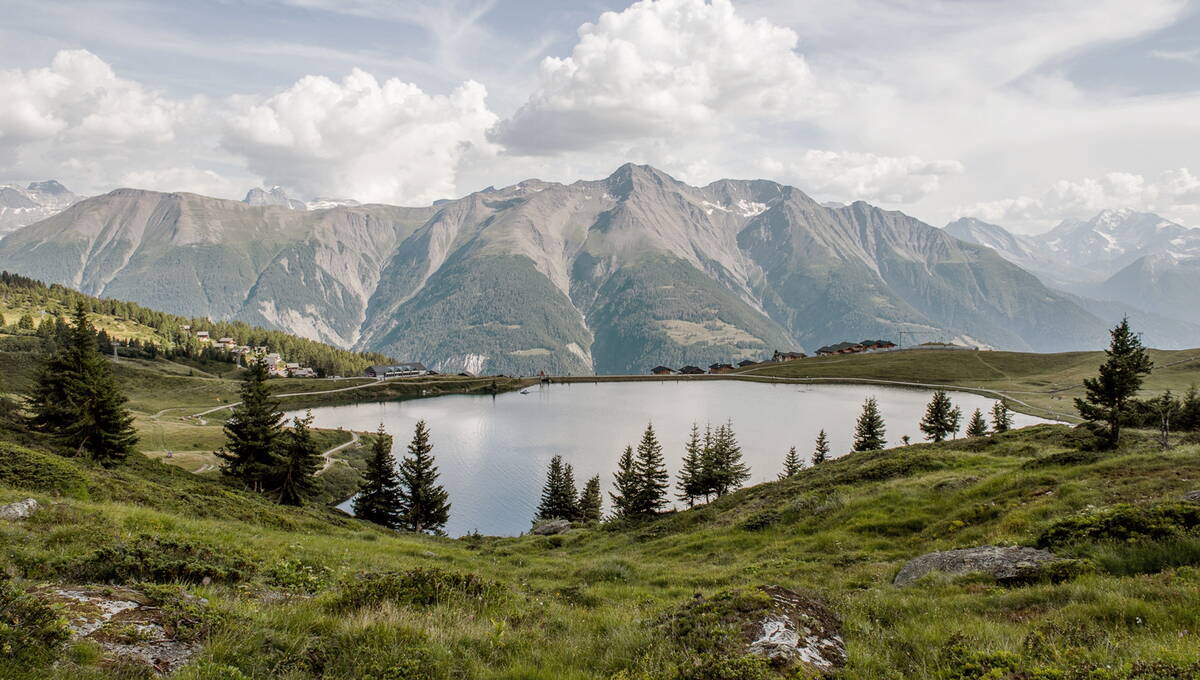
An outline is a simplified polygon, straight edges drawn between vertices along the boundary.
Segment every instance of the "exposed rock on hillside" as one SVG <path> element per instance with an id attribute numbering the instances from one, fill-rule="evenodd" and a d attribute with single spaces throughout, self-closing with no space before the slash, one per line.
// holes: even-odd
<path id="1" fill-rule="evenodd" d="M 9 504 L 0 506 L 0 519 L 7 520 L 22 520 L 28 518 L 39 509 L 40 505 L 36 499 L 30 498 L 29 498 Z"/>
<path id="2" fill-rule="evenodd" d="M 1035 577 L 1045 563 L 1060 560 L 1049 551 L 1025 547 L 981 546 L 926 554 L 911 560 L 903 566 L 894 579 L 894 584 L 903 587 L 934 571 L 952 574 L 984 573 L 993 577 L 999 582 L 1015 583 Z"/>
<path id="3" fill-rule="evenodd" d="M 747 649 L 749 653 L 764 656 L 775 664 L 786 665 L 799 664 L 822 673 L 838 669 L 846 663 L 847 655 L 845 644 L 841 634 L 841 623 L 837 616 L 823 604 L 808 596 L 779 586 L 765 586 L 760 589 L 771 597 L 772 605 L 767 614 L 756 623 L 757 628 Z"/>

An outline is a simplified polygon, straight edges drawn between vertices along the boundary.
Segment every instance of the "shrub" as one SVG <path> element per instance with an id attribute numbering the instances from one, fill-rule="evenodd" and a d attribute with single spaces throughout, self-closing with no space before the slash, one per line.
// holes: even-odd
<path id="1" fill-rule="evenodd" d="M 432 606 L 455 601 L 484 601 L 499 593 L 500 585 L 484 580 L 472 573 L 451 572 L 437 568 L 418 568 L 407 571 L 360 574 L 341 583 L 330 605 L 333 609 L 343 611 L 382 604 L 388 602 L 404 606 Z"/>
<path id="2" fill-rule="evenodd" d="M 1161 540 L 1185 535 L 1200 529 L 1200 505 L 1179 502 L 1145 506 L 1121 504 L 1103 510 L 1076 515 L 1057 521 L 1042 532 L 1037 541 L 1038 547 L 1047 548 L 1084 543 L 1108 541 L 1134 541 Z"/>
<path id="3" fill-rule="evenodd" d="M 325 566 L 313 564 L 298 559 L 279 561 L 267 570 L 264 575 L 267 583 L 272 586 L 291 593 L 308 594 L 315 593 L 327 587 L 332 577 L 332 570 Z"/>
<path id="4" fill-rule="evenodd" d="M 741 626 L 745 621 L 754 619 L 768 610 L 772 604 L 770 596 L 761 590 L 739 589 L 721 592 L 710 597 L 699 596 L 669 613 L 661 621 L 660 628 L 672 642 L 686 650 L 701 655 L 729 655 L 740 646 Z"/>
<path id="5" fill-rule="evenodd" d="M 57 650 L 70 636 L 66 620 L 42 598 L 34 594 L 27 593 L 14 585 L 4 572 L 0 570 L 0 659 L 6 659 L 19 665 L 35 664 L 39 665 L 49 662 L 55 655 Z"/>
<path id="6" fill-rule="evenodd" d="M 86 477 L 74 464 L 59 456 L 7 444 L 0 444 L 0 483 L 16 488 L 45 492 L 85 500 L 88 496 L 88 486 Z"/>
<path id="7" fill-rule="evenodd" d="M 131 541 L 117 543 L 100 548 L 68 565 L 65 570 L 76 579 L 116 583 L 143 581 L 155 583 L 200 583 L 206 581 L 232 583 L 244 580 L 254 573 L 255 563 L 249 556 L 228 546 L 219 546 L 179 539 L 142 534 Z"/>
<path id="8" fill-rule="evenodd" d="M 740 529 L 747 531 L 761 531 L 779 522 L 782 516 L 779 511 L 773 509 L 769 509 L 757 513 L 749 517 L 741 522 Z"/>

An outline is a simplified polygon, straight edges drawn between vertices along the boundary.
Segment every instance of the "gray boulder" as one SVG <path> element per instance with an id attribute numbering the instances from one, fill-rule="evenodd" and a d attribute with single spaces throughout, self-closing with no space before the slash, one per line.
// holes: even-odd
<path id="1" fill-rule="evenodd" d="M 0 505 L 0 519 L 9 520 L 22 520 L 28 518 L 39 509 L 40 505 L 37 500 L 30 498 L 5 505 Z"/>
<path id="2" fill-rule="evenodd" d="M 1187 501 L 1200 503 L 1200 490 L 1195 490 L 1187 492 L 1182 496 L 1183 500 Z"/>
<path id="3" fill-rule="evenodd" d="M 893 584 L 904 587 L 933 571 L 954 574 L 983 573 L 993 576 L 998 582 L 1017 582 L 1036 576 L 1045 563 L 1061 560 L 1049 551 L 1019 546 L 981 546 L 926 554 L 908 561 L 895 577 Z"/>
<path id="4" fill-rule="evenodd" d="M 539 522 L 532 527 L 531 533 L 535 535 L 554 535 L 564 533 L 570 530 L 573 527 L 570 521 L 563 519 L 553 519 Z"/>
<path id="5" fill-rule="evenodd" d="M 764 586 L 760 589 L 771 597 L 772 604 L 763 616 L 749 627 L 748 653 L 762 656 L 779 665 L 802 665 L 822 673 L 838 669 L 846 663 L 847 655 L 839 618 L 826 606 L 810 596 L 778 586 Z"/>

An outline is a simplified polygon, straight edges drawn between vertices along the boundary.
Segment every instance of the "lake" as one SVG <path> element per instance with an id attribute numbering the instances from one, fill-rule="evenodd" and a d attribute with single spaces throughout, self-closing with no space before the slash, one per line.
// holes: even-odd
<path id="1" fill-rule="evenodd" d="M 807 461 L 819 430 L 826 429 L 834 457 L 846 453 L 850 446 L 855 421 L 867 396 L 876 396 L 886 422 L 889 445 L 898 445 L 903 434 L 922 441 L 917 424 L 932 393 L 928 390 L 856 385 L 822 384 L 770 384 L 735 381 L 666 381 L 557 384 L 530 388 L 528 394 L 508 393 L 496 396 L 447 395 L 433 398 L 314 408 L 315 426 L 373 432 L 381 422 L 393 436 L 396 459 L 403 455 L 415 423 L 424 418 L 431 430 L 434 453 L 452 504 L 448 533 L 455 537 L 474 530 L 491 535 L 516 535 L 529 530 L 549 460 L 558 453 L 573 466 L 578 485 L 599 473 L 606 502 L 617 460 L 626 444 L 636 445 L 648 421 L 654 424 L 672 475 L 677 471 L 692 423 L 717 425 L 731 420 L 752 475 L 749 485 L 775 479 L 789 446 L 795 446 Z M 977 406 L 987 414 L 994 400 L 969 393 L 951 393 L 952 399 L 963 411 L 965 421 Z M 1019 427 L 1048 421 L 1014 413 L 1014 425 Z"/>

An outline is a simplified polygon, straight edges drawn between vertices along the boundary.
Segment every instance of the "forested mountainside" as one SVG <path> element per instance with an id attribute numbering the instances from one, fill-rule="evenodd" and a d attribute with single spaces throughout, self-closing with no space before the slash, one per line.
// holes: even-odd
<path id="1" fill-rule="evenodd" d="M 125 352 L 153 357 L 161 355 L 236 360 L 224 349 L 215 347 L 213 342 L 226 337 L 234 339 L 240 345 L 259 347 L 281 354 L 286 361 L 298 363 L 325 375 L 360 375 L 368 365 L 394 362 L 383 354 L 353 352 L 276 330 L 263 329 L 238 321 L 214 321 L 204 318 L 187 318 L 155 310 L 127 301 L 94 298 L 57 284 L 48 286 L 26 277 L 0 271 L 0 351 L 36 351 L 63 326 L 78 303 L 82 302 L 93 316 L 93 321 L 105 340 L 120 343 Z M 197 338 L 201 331 L 207 333 L 212 342 L 206 343 Z"/>
<path id="2" fill-rule="evenodd" d="M 822 207 L 798 189 L 767 181 L 722 180 L 703 187 L 691 187 L 653 168 L 627 164 L 605 179 L 562 184 L 531 180 L 422 208 L 369 205 L 310 210 L 126 189 L 84 201 L 0 241 L 0 267 L 96 294 L 127 299 L 183 314 L 247 321 L 342 346 L 378 351 L 447 371 L 590 373 L 642 372 L 652 364 L 699 364 L 769 356 L 774 349 L 800 349 L 862 336 L 954 340 L 1011 349 L 1049 351 L 1100 347 L 1104 340 L 1104 321 L 984 246 L 967 244 L 914 218 L 859 202 L 842 207 Z"/>

